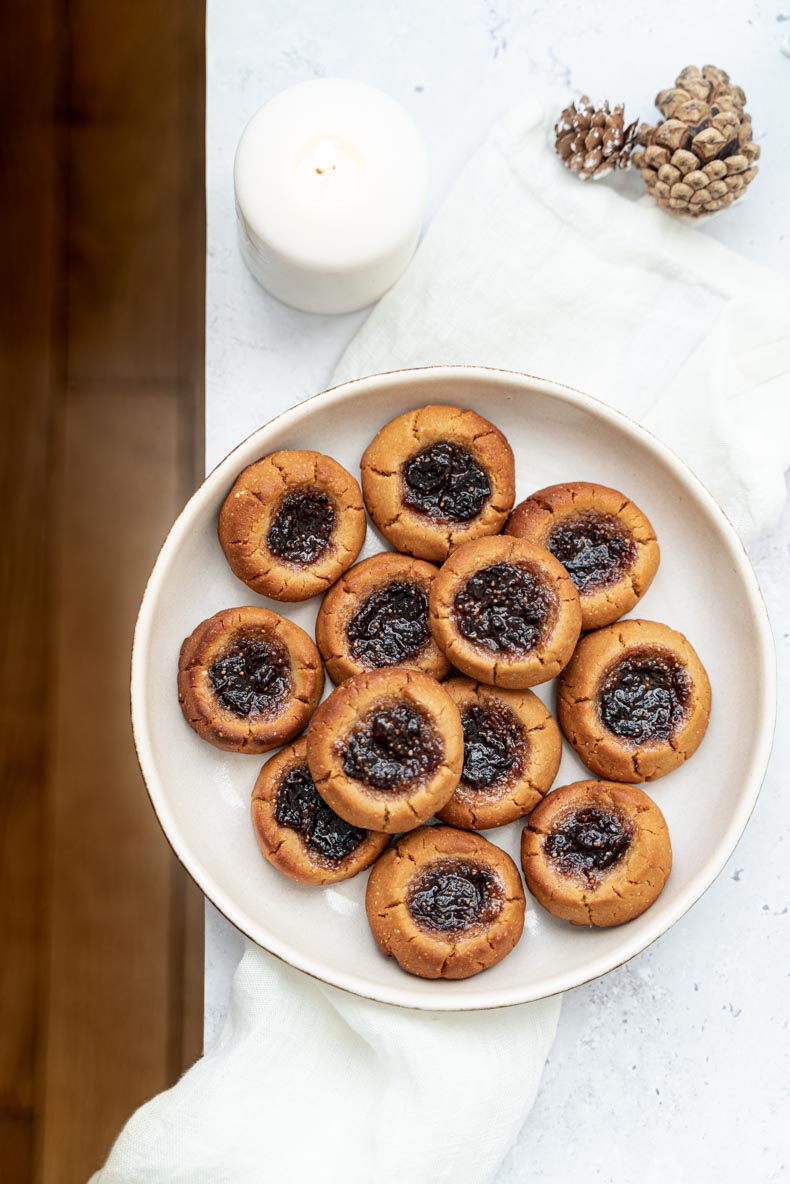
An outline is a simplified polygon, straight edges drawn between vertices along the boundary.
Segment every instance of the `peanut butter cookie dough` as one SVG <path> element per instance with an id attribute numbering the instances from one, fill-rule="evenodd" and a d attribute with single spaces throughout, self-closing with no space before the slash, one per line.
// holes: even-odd
<path id="1" fill-rule="evenodd" d="M 579 593 L 582 613 L 582 629 L 586 631 L 608 625 L 630 611 L 646 592 L 658 568 L 660 555 L 654 531 L 649 521 L 639 508 L 620 492 L 604 486 L 583 482 L 549 486 L 533 494 L 514 509 L 505 527 L 505 534 L 526 539 L 551 551 L 567 570 Z"/>
<path id="2" fill-rule="evenodd" d="M 316 624 L 316 639 L 331 678 L 337 684 L 354 675 L 368 670 L 399 665 L 421 670 L 440 681 L 451 669 L 431 634 L 428 617 L 429 593 L 439 569 L 427 562 L 392 552 L 384 552 L 353 566 L 323 598 Z"/>
<path id="3" fill-rule="evenodd" d="M 346 880 L 372 864 L 390 842 L 390 835 L 354 827 L 343 820 L 326 804 L 317 792 L 306 762 L 306 741 L 302 738 L 270 758 L 259 772 L 252 795 L 251 818 L 258 845 L 265 858 L 284 875 L 300 883 L 321 885 Z"/>
<path id="4" fill-rule="evenodd" d="M 422 827 L 403 837 L 377 861 L 368 880 L 365 909 L 375 941 L 386 955 L 394 957 L 405 971 L 424 978 L 466 979 L 502 960 L 516 945 L 524 928 L 525 900 L 518 869 L 509 856 L 481 836 L 445 826 Z"/>
<path id="5" fill-rule="evenodd" d="M 464 829 L 483 830 L 503 825 L 528 815 L 549 789 L 558 772 L 562 751 L 560 730 L 541 700 L 532 692 L 499 689 L 465 678 L 453 678 L 444 683 L 444 688 L 459 707 L 464 735 L 464 763 L 460 782 L 452 798 L 436 815 L 444 822 Z"/>
<path id="6" fill-rule="evenodd" d="M 669 876 L 672 859 L 671 845 L 666 823 L 657 805 L 641 790 L 633 786 L 593 780 L 578 782 L 553 791 L 534 810 L 522 835 L 522 864 L 528 888 L 543 907 L 556 916 L 577 925 L 608 927 L 625 923 L 640 915 L 655 902 Z"/>
<path id="7" fill-rule="evenodd" d="M 178 674 L 178 696 L 186 721 L 204 740 L 222 749 L 258 755 L 286 743 L 303 731 L 321 696 L 324 682 L 323 666 L 314 643 L 300 627 L 262 606 L 225 609 L 199 624 L 181 647 Z"/>
<path id="8" fill-rule="evenodd" d="M 423 672 L 397 668 L 367 672 L 345 681 L 325 700 L 313 717 L 307 736 L 307 760 L 319 794 L 339 815 L 354 826 L 391 833 L 410 830 L 424 822 L 452 796 L 460 778 L 463 761 L 463 734 L 458 707 L 438 683 Z"/>
<path id="9" fill-rule="evenodd" d="M 548 551 L 524 540 L 502 536 L 475 540 L 458 548 L 442 566 L 431 591 L 430 608 L 431 628 L 437 643 L 451 663 L 468 676 L 498 686 L 522 689 L 553 679 L 569 660 L 580 634 L 581 616 L 578 593 L 565 568 Z"/>
<path id="10" fill-rule="evenodd" d="M 367 508 L 375 524 L 395 549 L 428 560 L 443 561 L 460 543 L 500 531 L 515 500 L 515 470 L 512 449 L 499 429 L 476 413 L 453 406 L 429 405 L 401 415 L 382 427 L 362 457 L 362 487 Z"/>
<path id="11" fill-rule="evenodd" d="M 249 466 L 239 476 L 220 510 L 218 530 L 221 545 L 234 574 L 257 593 L 282 601 L 301 601 L 323 592 L 356 560 L 365 538 L 366 521 L 359 484 L 338 462 L 316 451 L 283 450 L 271 454 Z"/>
<path id="12" fill-rule="evenodd" d="M 660 623 L 638 619 L 624 621 L 584 636 L 559 681 L 558 716 L 563 732 L 587 767 L 598 775 L 615 781 L 632 782 L 652 781 L 674 770 L 694 753 L 704 737 L 711 710 L 711 689 L 706 671 L 689 641 L 681 634 Z"/>

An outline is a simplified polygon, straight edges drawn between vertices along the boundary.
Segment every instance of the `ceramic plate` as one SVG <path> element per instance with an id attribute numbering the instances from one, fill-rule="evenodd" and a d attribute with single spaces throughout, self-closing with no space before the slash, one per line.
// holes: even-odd
<path id="1" fill-rule="evenodd" d="M 554 383 L 515 373 L 468 367 L 439 367 L 370 377 L 335 388 L 293 408 L 247 438 L 212 472 L 176 521 L 151 575 L 137 623 L 132 670 L 133 723 L 140 762 L 154 808 L 178 857 L 216 907 L 262 947 L 322 980 L 371 998 L 407 1006 L 447 1010 L 497 1007 L 537 999 L 591 980 L 631 958 L 674 924 L 711 884 L 731 854 L 753 808 L 769 757 L 775 710 L 775 677 L 772 639 L 756 579 L 736 534 L 706 490 L 678 459 L 636 424 L 594 399 Z M 240 469 L 277 448 L 309 448 L 327 452 L 356 474 L 363 450 L 378 429 L 392 417 L 429 402 L 467 405 L 492 420 L 508 436 L 517 460 L 517 500 L 550 483 L 584 480 L 619 487 L 645 511 L 657 531 L 663 555 L 658 575 L 634 614 L 662 622 L 686 634 L 707 666 L 713 689 L 712 721 L 700 750 L 685 766 L 647 787 L 666 816 L 674 850 L 673 870 L 665 891 L 650 910 L 625 926 L 606 930 L 580 930 L 550 916 L 527 894 L 526 926 L 520 944 L 503 962 L 480 975 L 460 982 L 428 981 L 409 976 L 380 954 L 369 933 L 363 908 L 367 872 L 331 888 L 301 887 L 282 877 L 260 855 L 248 820 L 251 790 L 264 758 L 218 751 L 197 737 L 183 720 L 175 692 L 179 645 L 199 622 L 224 607 L 260 603 L 284 613 L 312 634 L 318 599 L 288 607 L 257 596 L 231 574 L 217 540 L 216 521 L 222 503 Z M 590 776 L 567 744 L 556 786 Z M 486 833 L 518 862 L 520 823 Z M 388 547 L 370 525 L 362 558 Z M 554 710 L 554 686 L 534 688 Z"/>

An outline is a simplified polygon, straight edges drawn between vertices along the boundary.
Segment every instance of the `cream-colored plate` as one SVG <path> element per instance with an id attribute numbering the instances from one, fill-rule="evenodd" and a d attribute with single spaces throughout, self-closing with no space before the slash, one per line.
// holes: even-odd
<path id="1" fill-rule="evenodd" d="M 633 957 L 677 921 L 711 884 L 731 854 L 754 806 L 769 756 L 775 713 L 775 674 L 772 638 L 756 579 L 739 540 L 720 509 L 686 467 L 643 429 L 594 399 L 560 385 L 515 373 L 468 367 L 438 367 L 370 377 L 335 388 L 293 408 L 250 436 L 213 471 L 178 518 L 156 562 L 139 613 L 132 665 L 132 710 L 139 758 L 154 808 L 176 854 L 212 902 L 237 926 L 266 949 L 320 979 L 371 998 L 407 1006 L 448 1010 L 497 1007 L 540 998 L 582 984 Z M 369 933 L 364 911 L 365 873 L 338 886 L 321 889 L 297 886 L 281 876 L 260 857 L 249 823 L 249 798 L 262 758 L 221 752 L 199 739 L 182 718 L 176 695 L 176 668 L 181 641 L 202 619 L 227 606 L 264 602 L 312 632 L 318 600 L 291 607 L 260 599 L 231 574 L 216 538 L 217 511 L 241 468 L 279 448 L 312 448 L 328 453 L 355 473 L 365 446 L 386 420 L 426 402 L 458 404 L 476 409 L 504 431 L 516 454 L 518 500 L 548 483 L 584 480 L 615 486 L 635 500 L 655 525 L 663 554 L 657 578 L 634 614 L 666 623 L 688 635 L 708 669 L 713 687 L 713 714 L 706 739 L 690 763 L 647 788 L 666 815 L 673 843 L 675 865 L 664 893 L 650 910 L 624 927 L 598 931 L 579 930 L 548 915 L 528 896 L 525 932 L 515 951 L 496 967 L 463 982 L 430 982 L 407 975 L 380 954 Z M 590 776 L 566 744 L 557 786 Z M 520 823 L 486 833 L 518 861 Z M 370 526 L 363 557 L 387 547 Z M 536 689 L 553 710 L 554 690 L 551 684 Z"/>

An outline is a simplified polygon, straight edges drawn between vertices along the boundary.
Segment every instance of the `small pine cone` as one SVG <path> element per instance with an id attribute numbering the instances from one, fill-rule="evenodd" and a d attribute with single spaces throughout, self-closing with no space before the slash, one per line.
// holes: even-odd
<path id="1" fill-rule="evenodd" d="M 761 151 L 753 141 L 751 118 L 745 111 L 746 97 L 741 87 L 733 86 L 726 71 L 710 66 L 688 66 L 679 74 L 673 87 L 659 92 L 655 104 L 665 119 L 655 125 L 641 124 L 632 159 L 650 193 L 662 207 L 675 214 L 698 217 L 724 209 L 744 193 L 758 171 L 754 164 Z"/>
<path id="2" fill-rule="evenodd" d="M 564 165 L 583 179 L 597 179 L 619 168 L 628 168 L 636 133 L 636 121 L 625 127 L 623 104 L 618 104 L 611 111 L 607 100 L 596 108 L 585 95 L 563 111 L 554 127 L 556 150 Z"/>

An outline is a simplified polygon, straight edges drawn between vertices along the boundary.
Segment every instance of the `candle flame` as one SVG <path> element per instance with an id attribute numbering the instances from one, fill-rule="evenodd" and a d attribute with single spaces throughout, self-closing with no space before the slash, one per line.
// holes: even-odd
<path id="1" fill-rule="evenodd" d="M 315 158 L 315 172 L 318 174 L 336 170 L 337 166 L 337 153 L 336 146 L 332 140 L 328 139 L 322 139 L 317 146 Z"/>

